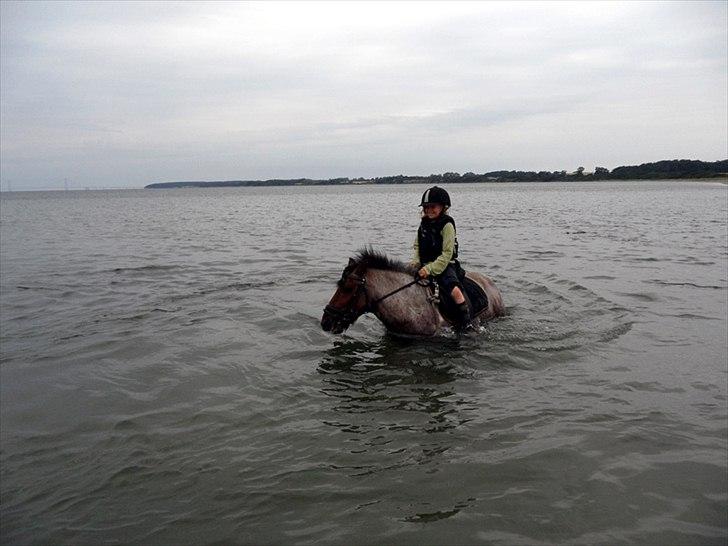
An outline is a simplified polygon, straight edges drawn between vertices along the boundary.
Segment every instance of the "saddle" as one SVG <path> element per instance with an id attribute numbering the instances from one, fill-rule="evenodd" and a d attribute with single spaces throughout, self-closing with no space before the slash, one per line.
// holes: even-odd
<path id="1" fill-rule="evenodd" d="M 463 274 L 459 276 L 465 298 L 469 308 L 471 320 L 488 307 L 488 299 L 486 293 L 476 282 L 469 278 L 464 271 Z M 451 322 L 455 321 L 457 317 L 456 306 L 450 294 L 445 294 L 441 290 L 440 295 L 439 310 L 445 319 Z"/>

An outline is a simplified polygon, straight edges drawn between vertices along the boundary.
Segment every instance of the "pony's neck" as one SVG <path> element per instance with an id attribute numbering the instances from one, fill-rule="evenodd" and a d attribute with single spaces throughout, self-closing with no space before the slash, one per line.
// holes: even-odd
<path id="1" fill-rule="evenodd" d="M 416 284 L 386 298 L 377 305 L 374 313 L 391 332 L 411 335 L 434 335 L 440 325 L 440 315 L 436 308 L 428 299 L 428 289 Z M 403 272 L 374 269 L 369 269 L 366 274 L 370 300 L 376 300 L 404 286 L 413 280 L 412 276 Z"/>

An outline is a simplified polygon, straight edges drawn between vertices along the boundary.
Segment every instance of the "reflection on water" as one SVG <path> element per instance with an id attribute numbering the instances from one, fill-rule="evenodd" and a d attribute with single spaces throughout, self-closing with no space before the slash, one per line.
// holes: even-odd
<path id="1" fill-rule="evenodd" d="M 343 337 L 333 339 L 332 347 L 326 350 L 318 370 L 324 373 L 334 373 L 352 370 L 381 369 L 385 367 L 392 370 L 409 369 L 413 375 L 431 374 L 430 378 L 437 383 L 452 381 L 453 361 L 462 356 L 464 350 L 459 339 L 451 337 L 442 337 L 435 339 L 410 339 L 387 334 L 378 339 L 370 340 L 360 340 Z M 437 377 L 443 377 L 442 381 L 437 381 Z"/>
<path id="2" fill-rule="evenodd" d="M 406 341 L 385 335 L 381 342 L 368 342 L 349 340 L 336 341 L 319 365 L 319 372 L 326 375 L 322 380 L 328 385 L 324 390 L 325 394 L 356 402 L 397 402 L 393 409 L 401 409 L 401 400 L 403 393 L 416 392 L 421 399 L 424 393 L 435 393 L 429 386 L 439 386 L 455 381 L 456 369 L 452 361 L 460 351 L 456 341 L 444 340 L 438 346 L 435 341 L 426 342 Z M 437 349 L 437 354 L 428 354 L 428 344 Z M 442 391 L 446 397 L 452 395 L 452 391 Z"/>
<path id="3" fill-rule="evenodd" d="M 332 399 L 331 411 L 337 418 L 323 421 L 325 425 L 337 428 L 347 435 L 346 444 L 351 461 L 349 465 L 337 465 L 337 468 L 346 469 L 354 475 L 372 474 L 412 465 L 425 465 L 432 470 L 437 467 L 439 458 L 452 447 L 451 438 L 445 432 L 456 429 L 468 421 L 467 412 L 473 410 L 455 390 L 456 365 L 451 362 L 462 351 L 457 340 L 447 339 L 425 342 L 384 336 L 378 341 L 338 340 L 326 353 L 318 368 L 323 377 L 321 393 Z"/>

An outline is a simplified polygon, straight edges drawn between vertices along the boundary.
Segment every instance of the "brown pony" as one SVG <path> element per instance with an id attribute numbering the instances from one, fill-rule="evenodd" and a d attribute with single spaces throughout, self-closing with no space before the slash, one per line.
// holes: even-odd
<path id="1" fill-rule="evenodd" d="M 371 249 L 365 249 L 348 262 L 337 285 L 337 289 L 325 309 L 321 321 L 322 330 L 338 334 L 346 330 L 364 313 L 371 312 L 384 324 L 387 330 L 395 334 L 410 336 L 433 336 L 438 334 L 442 327 L 450 323 L 441 313 L 428 282 L 415 279 L 417 268 L 391 259 Z M 476 325 L 482 320 L 488 320 L 505 314 L 505 309 L 500 291 L 487 276 L 469 272 L 465 276 L 477 284 L 487 295 L 487 305 L 475 314 L 472 324 Z"/>

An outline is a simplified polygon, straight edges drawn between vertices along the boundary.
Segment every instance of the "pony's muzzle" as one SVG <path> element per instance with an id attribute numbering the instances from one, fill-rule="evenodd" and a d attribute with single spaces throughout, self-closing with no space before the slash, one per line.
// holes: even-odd
<path id="1" fill-rule="evenodd" d="M 324 312 L 320 322 L 321 326 L 324 331 L 328 332 L 332 330 L 334 321 L 333 321 L 332 317 L 328 316 L 326 312 Z"/>
<path id="2" fill-rule="evenodd" d="M 344 328 L 340 328 L 338 319 L 330 313 L 325 309 L 321 319 L 321 326 L 323 330 L 327 332 L 331 332 L 337 334 L 342 332 Z"/>
<path id="3" fill-rule="evenodd" d="M 321 320 L 321 326 L 324 331 L 336 334 L 340 334 L 348 328 L 349 324 L 339 313 L 332 312 L 327 306 L 324 310 Z"/>

